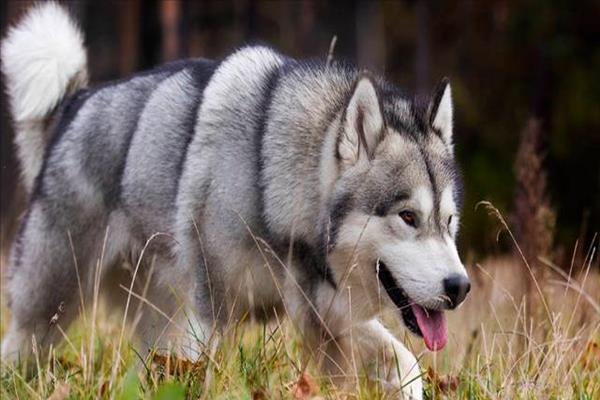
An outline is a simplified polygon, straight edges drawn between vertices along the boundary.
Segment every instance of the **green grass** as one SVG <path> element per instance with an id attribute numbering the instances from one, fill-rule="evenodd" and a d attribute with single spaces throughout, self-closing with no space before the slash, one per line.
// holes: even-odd
<path id="1" fill-rule="evenodd" d="M 515 260 L 491 260 L 479 268 L 471 271 L 476 286 L 464 307 L 449 315 L 450 339 L 445 351 L 435 354 L 424 352 L 419 340 L 403 335 L 391 315 L 384 316 L 388 323 L 420 358 L 424 373 L 426 398 L 486 399 L 491 398 L 550 399 L 555 398 L 600 399 L 600 315 L 597 310 L 600 285 L 600 275 L 590 273 L 571 280 L 570 289 L 552 280 L 543 288 L 549 312 L 537 301 L 537 308 L 530 311 L 514 297 L 518 291 L 519 266 Z M 158 356 L 154 360 L 142 359 L 130 342 L 121 347 L 120 354 L 116 354 L 121 327 L 119 318 L 107 318 L 101 310 L 92 328 L 90 318 L 78 322 L 65 334 L 68 338 L 43 362 L 32 361 L 27 365 L 12 366 L 3 365 L 0 383 L 0 396 L 4 399 L 21 398 L 85 399 L 102 398 L 131 399 L 182 399 L 186 398 L 235 399 L 308 398 L 386 398 L 376 383 L 361 376 L 358 386 L 341 390 L 319 374 L 312 362 L 304 363 L 298 337 L 289 323 L 243 324 L 232 327 L 212 356 L 206 355 L 196 362 Z M 116 375 L 110 380 L 116 365 Z"/>

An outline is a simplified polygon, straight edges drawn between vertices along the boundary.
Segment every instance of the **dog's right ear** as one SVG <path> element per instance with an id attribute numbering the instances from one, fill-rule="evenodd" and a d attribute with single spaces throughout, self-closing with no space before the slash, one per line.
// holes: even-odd
<path id="1" fill-rule="evenodd" d="M 453 123 L 453 110 L 452 93 L 450 84 L 448 78 L 443 78 L 437 86 L 428 109 L 429 119 L 430 126 L 439 134 L 441 138 L 450 149 L 452 149 Z"/>
<path id="2" fill-rule="evenodd" d="M 338 138 L 337 149 L 337 155 L 342 164 L 348 167 L 361 162 L 369 161 L 373 156 L 376 147 L 383 137 L 384 130 L 384 121 L 381 102 L 375 84 L 370 76 L 366 73 L 360 73 L 347 106 L 342 116 L 342 130 Z"/>

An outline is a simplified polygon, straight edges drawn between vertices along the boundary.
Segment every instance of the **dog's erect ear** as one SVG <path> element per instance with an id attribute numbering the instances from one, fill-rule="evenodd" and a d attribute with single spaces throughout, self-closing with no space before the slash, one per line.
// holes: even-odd
<path id="1" fill-rule="evenodd" d="M 361 73 L 356 82 L 350 99 L 342 117 L 342 131 L 338 139 L 337 150 L 338 157 L 345 166 L 351 166 L 360 161 L 367 161 L 371 159 L 377 145 L 384 135 L 384 122 L 381 104 L 374 81 L 367 73 Z"/>
<path id="2" fill-rule="evenodd" d="M 451 87 L 448 78 L 443 78 L 438 85 L 429 106 L 429 123 L 432 128 L 439 133 L 442 139 L 450 148 L 452 147 L 453 125 L 453 109 Z"/>

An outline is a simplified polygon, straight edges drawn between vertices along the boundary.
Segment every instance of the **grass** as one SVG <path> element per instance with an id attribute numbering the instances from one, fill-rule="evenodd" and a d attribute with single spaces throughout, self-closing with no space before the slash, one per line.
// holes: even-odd
<path id="1" fill-rule="evenodd" d="M 392 314 L 383 315 L 384 320 L 418 357 L 423 371 L 426 398 L 477 399 L 600 399 L 600 275 L 593 247 L 580 267 L 568 269 L 579 271 L 570 275 L 547 261 L 542 263 L 550 272 L 550 279 L 539 285 L 532 302 L 526 303 L 524 279 L 530 266 L 521 259 L 507 258 L 492 258 L 468 268 L 474 286 L 468 299 L 460 309 L 449 314 L 449 342 L 443 352 L 433 354 L 425 351 L 420 341 L 405 334 Z M 242 324 L 230 326 L 222 343 L 210 354 L 206 354 L 195 362 L 158 355 L 143 357 L 137 353 L 127 334 L 122 345 L 120 339 L 124 329 L 119 316 L 109 315 L 101 305 L 96 312 L 82 318 L 64 333 L 65 339 L 59 348 L 51 350 L 49 357 L 37 357 L 27 365 L 3 365 L 0 380 L 0 398 L 5 399 L 49 398 L 54 400 L 103 398 L 126 399 L 197 399 L 344 398 L 372 399 L 385 398 L 376 382 L 360 376 L 357 386 L 344 390 L 333 385 L 317 371 L 311 362 L 305 363 L 298 337 L 290 323 L 284 321 L 265 324 Z M 9 314 L 3 305 L 0 332 L 5 330 Z"/>

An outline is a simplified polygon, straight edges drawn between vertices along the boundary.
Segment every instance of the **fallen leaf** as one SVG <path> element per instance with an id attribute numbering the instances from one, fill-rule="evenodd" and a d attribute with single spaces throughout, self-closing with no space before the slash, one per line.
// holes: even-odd
<path id="1" fill-rule="evenodd" d="M 600 367 L 600 346 L 595 342 L 589 342 L 586 347 L 581 357 L 581 362 L 584 369 L 589 370 L 594 369 Z"/>
<path id="2" fill-rule="evenodd" d="M 440 375 L 435 372 L 430 366 L 427 371 L 426 380 L 434 387 L 435 391 L 441 393 L 446 394 L 450 392 L 455 392 L 459 385 L 460 381 L 458 376 L 446 375 Z"/>
<path id="3" fill-rule="evenodd" d="M 251 396 L 252 400 L 265 400 L 266 398 L 266 396 L 263 390 L 257 389 L 259 390 L 253 390 L 251 394 Z"/>
<path id="4" fill-rule="evenodd" d="M 292 385 L 291 390 L 293 398 L 297 400 L 302 400 L 311 399 L 318 394 L 319 390 L 313 378 L 307 373 L 302 373 L 296 382 Z"/>
<path id="5" fill-rule="evenodd" d="M 70 392 L 70 386 L 68 383 L 60 382 L 55 386 L 55 388 L 53 392 L 48 398 L 48 400 L 63 400 L 67 398 L 69 396 Z"/>

